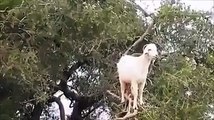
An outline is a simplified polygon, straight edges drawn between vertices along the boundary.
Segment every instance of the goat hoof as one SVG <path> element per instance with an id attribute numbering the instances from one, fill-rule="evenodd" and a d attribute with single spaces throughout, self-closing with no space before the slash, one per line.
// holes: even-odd
<path id="1" fill-rule="evenodd" d="M 140 106 L 143 106 L 144 104 L 144 102 L 142 101 L 140 101 Z"/>
<path id="2" fill-rule="evenodd" d="M 138 110 L 138 107 L 136 106 L 132 108 L 135 110 Z"/>
<path id="3" fill-rule="evenodd" d="M 125 103 L 125 99 L 123 99 L 122 98 L 121 103 Z"/>
<path id="4" fill-rule="evenodd" d="M 139 109 L 138 108 L 137 106 L 135 109 L 134 107 L 134 111 Z"/>

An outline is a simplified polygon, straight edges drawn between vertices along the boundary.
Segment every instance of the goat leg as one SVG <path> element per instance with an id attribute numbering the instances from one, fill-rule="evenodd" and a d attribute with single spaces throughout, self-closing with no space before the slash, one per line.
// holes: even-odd
<path id="1" fill-rule="evenodd" d="M 133 106 L 134 111 L 136 109 L 138 109 L 137 103 L 138 93 L 138 83 L 136 81 L 132 81 L 131 86 L 131 92 L 134 97 Z"/>
<path id="2" fill-rule="evenodd" d="M 140 83 L 139 86 L 139 96 L 140 100 L 139 98 L 140 104 L 142 106 L 144 102 L 143 101 L 143 90 L 145 86 L 146 80 L 143 80 L 143 83 Z"/>
<path id="3" fill-rule="evenodd" d="M 121 103 L 124 103 L 125 101 L 124 95 L 125 93 L 125 86 L 126 84 L 122 81 L 120 80 L 121 94 Z"/>

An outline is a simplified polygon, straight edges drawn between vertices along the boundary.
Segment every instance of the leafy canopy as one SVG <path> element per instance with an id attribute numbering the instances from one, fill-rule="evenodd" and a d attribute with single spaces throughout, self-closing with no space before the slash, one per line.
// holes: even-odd
<path id="1" fill-rule="evenodd" d="M 63 0 L 59 1 L 47 0 L 38 0 L 22 1 L 4 0 L 0 2 L 1 13 L 0 11 L 0 82 L 0 119 L 10 119 L 15 117 L 18 109 L 20 113 L 20 118 L 24 118 L 32 112 L 34 104 L 42 102 L 45 103 L 56 91 L 57 82 L 62 78 L 62 71 L 67 66 L 71 66 L 76 62 L 83 59 L 91 59 L 91 64 L 81 66 L 71 77 L 73 87 L 82 95 L 89 95 L 102 90 L 104 86 L 116 91 L 119 95 L 119 85 L 118 80 L 114 77 L 116 69 L 115 64 L 120 56 L 134 41 L 136 36 L 140 36 L 146 30 L 148 23 L 140 18 L 135 7 L 129 3 L 122 0 L 92 1 L 94 0 L 87 1 Z M 141 119 L 199 119 L 204 118 L 210 109 L 208 105 L 213 103 L 214 82 L 213 68 L 214 63 L 213 38 L 214 34 L 213 25 L 203 12 L 195 11 L 181 4 L 171 5 L 165 3 L 160 8 L 159 12 L 154 18 L 156 22 L 154 25 L 155 31 L 151 36 L 149 41 L 158 43 L 162 46 L 164 51 L 173 52 L 159 62 L 154 69 L 154 73 L 149 76 L 153 84 L 147 82 L 146 89 L 144 97 L 147 104 L 146 109 L 137 116 Z M 112 114 L 116 113 L 113 103 L 114 101 L 106 100 L 112 111 Z M 191 60 L 195 59 L 197 65 L 195 70 Z M 189 62 L 182 55 L 189 57 Z M 4 10 L 7 6 L 10 10 Z"/>

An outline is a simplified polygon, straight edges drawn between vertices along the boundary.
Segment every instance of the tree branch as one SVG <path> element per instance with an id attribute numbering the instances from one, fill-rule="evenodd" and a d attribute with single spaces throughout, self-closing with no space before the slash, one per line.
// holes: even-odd
<path id="1" fill-rule="evenodd" d="M 40 118 L 43 108 L 41 104 L 42 103 L 39 103 L 35 105 L 34 108 L 33 112 L 31 114 L 31 120 L 40 120 Z"/>
<path id="2" fill-rule="evenodd" d="M 94 105 L 92 109 L 88 109 L 90 110 L 81 118 L 85 118 L 86 117 L 95 110 L 99 107 L 101 106 L 101 102 L 97 103 L 96 105 Z"/>
<path id="3" fill-rule="evenodd" d="M 81 60 L 76 63 L 71 67 L 68 70 L 64 69 L 63 72 L 63 79 L 61 80 L 59 85 L 60 89 L 64 94 L 66 98 L 67 98 L 73 103 L 74 100 L 75 102 L 73 106 L 73 111 L 70 118 L 68 119 L 75 120 L 82 120 L 81 112 L 85 109 L 92 106 L 92 105 L 100 100 L 103 96 L 103 94 L 98 94 L 90 96 L 80 96 L 73 91 L 69 89 L 68 84 L 67 86 L 67 81 L 75 70 L 76 70 L 81 66 L 85 64 L 89 64 L 90 63 L 89 60 L 85 59 Z"/>
<path id="4" fill-rule="evenodd" d="M 85 109 L 92 106 L 92 105 L 100 100 L 102 100 L 100 99 L 104 96 L 101 94 L 96 94 L 98 95 L 88 96 L 79 96 L 77 102 L 76 100 L 73 107 L 73 111 L 71 115 L 70 120 L 81 120 L 83 119 L 81 115 L 81 112 Z M 98 105 L 97 107 L 99 107 Z M 85 115 L 84 117 L 86 117 Z"/>
<path id="5" fill-rule="evenodd" d="M 127 2 L 131 4 L 131 6 L 132 4 L 134 8 L 139 10 L 145 15 L 143 16 L 147 17 L 151 15 L 149 14 L 140 6 L 134 2 L 129 0 Z"/>
<path id="6" fill-rule="evenodd" d="M 78 100 L 78 95 L 73 91 L 69 90 L 68 86 L 67 85 L 67 81 L 62 80 L 60 83 L 60 90 L 64 93 L 65 97 L 72 101 L 74 100 Z"/>
<path id="7" fill-rule="evenodd" d="M 125 120 L 133 117 L 137 115 L 138 111 L 136 110 L 135 109 L 133 113 L 127 113 L 125 116 L 116 118 L 116 120 Z"/>
<path id="8" fill-rule="evenodd" d="M 67 64 L 64 70 L 63 71 L 64 80 L 67 81 L 74 71 L 76 70 L 81 66 L 85 64 L 89 63 L 89 61 L 85 59 L 81 60 L 76 63 L 70 68 L 67 70 Z"/>
<path id="9" fill-rule="evenodd" d="M 109 90 L 107 90 L 107 93 L 115 98 L 119 101 L 122 99 L 117 95 L 113 93 Z"/>
<path id="10" fill-rule="evenodd" d="M 58 104 L 60 112 L 60 116 L 61 120 L 65 120 L 65 112 L 64 107 L 59 97 L 57 97 L 53 96 L 48 102 L 56 102 Z"/>
<path id="11" fill-rule="evenodd" d="M 151 41 L 146 41 L 144 38 L 147 36 L 145 35 L 151 34 L 153 31 L 152 27 L 153 29 L 155 22 L 155 18 L 153 18 L 153 20 L 151 24 L 149 25 L 147 29 L 141 37 L 136 41 L 135 42 L 132 46 L 127 49 L 124 54 L 125 55 L 129 54 L 129 53 L 132 49 L 136 49 L 138 47 L 136 46 L 144 45 L 150 42 Z M 145 10 L 143 10 L 140 6 L 133 2 L 129 0 L 128 2 L 133 5 L 134 5 L 136 9 L 138 9 L 143 12 L 146 17 L 149 16 L 148 13 L 145 12 Z M 170 5 L 171 5 L 175 4 L 175 0 L 170 0 Z"/>
<path id="12" fill-rule="evenodd" d="M 135 42 L 132 46 L 128 48 L 124 54 L 125 55 L 129 54 L 130 50 L 135 49 L 135 48 L 143 43 L 145 43 L 143 44 L 150 42 L 148 41 L 147 41 L 144 39 L 147 34 L 151 34 L 152 33 L 152 29 L 155 23 L 154 20 L 153 21 L 148 27 L 144 34 L 136 41 Z"/>

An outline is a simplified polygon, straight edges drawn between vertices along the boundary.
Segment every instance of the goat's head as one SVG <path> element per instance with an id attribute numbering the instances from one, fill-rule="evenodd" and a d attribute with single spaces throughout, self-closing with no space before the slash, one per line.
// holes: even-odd
<path id="1" fill-rule="evenodd" d="M 157 57 L 158 56 L 158 52 L 157 47 L 155 44 L 151 43 L 150 44 L 146 44 L 143 48 L 143 54 L 147 55 L 149 58 L 153 59 Z"/>

